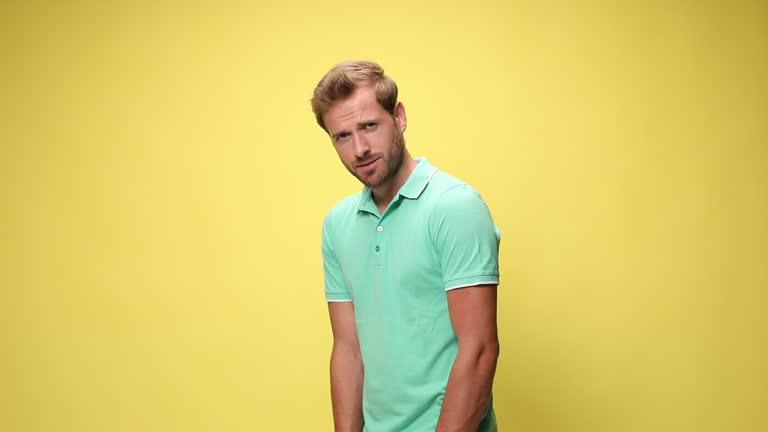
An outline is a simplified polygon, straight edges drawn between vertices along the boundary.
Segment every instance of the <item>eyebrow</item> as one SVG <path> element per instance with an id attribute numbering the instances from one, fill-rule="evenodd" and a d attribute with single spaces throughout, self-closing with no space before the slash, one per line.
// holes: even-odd
<path id="1" fill-rule="evenodd" d="M 378 123 L 382 120 L 381 119 L 380 117 L 375 117 L 356 123 L 356 125 L 358 128 L 362 126 L 366 125 L 370 123 Z M 334 139 L 338 138 L 339 135 L 350 132 L 346 129 L 342 129 L 332 134 L 332 138 Z"/>

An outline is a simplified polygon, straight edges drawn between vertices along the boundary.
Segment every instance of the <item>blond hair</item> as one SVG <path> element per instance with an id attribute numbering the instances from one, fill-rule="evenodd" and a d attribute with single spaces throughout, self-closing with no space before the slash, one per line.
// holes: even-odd
<path id="1" fill-rule="evenodd" d="M 364 60 L 351 60 L 337 64 L 320 80 L 315 89 L 311 102 L 312 109 L 316 117 L 318 125 L 327 132 L 323 117 L 333 104 L 348 97 L 358 88 L 369 86 L 374 88 L 378 103 L 393 116 L 397 100 L 398 91 L 397 86 L 393 80 L 384 74 L 383 68 L 375 62 Z"/>

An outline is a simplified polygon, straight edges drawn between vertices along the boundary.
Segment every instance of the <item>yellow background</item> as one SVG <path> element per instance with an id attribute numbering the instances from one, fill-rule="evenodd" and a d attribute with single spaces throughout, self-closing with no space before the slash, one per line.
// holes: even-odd
<path id="1" fill-rule="evenodd" d="M 319 233 L 322 216 L 335 201 L 360 187 L 339 163 L 327 138 L 315 124 L 307 101 L 318 78 L 337 61 L 360 57 L 378 60 L 399 84 L 410 122 L 405 138 L 412 152 L 480 189 L 502 231 L 500 309 L 502 351 L 495 387 L 497 413 L 502 431 L 761 431 L 768 427 L 767 321 L 768 253 L 768 6 L 758 1 L 587 2 L 220 2 L 3 1 L 0 5 L 0 396 L 0 430 L 9 432 L 264 431 L 326 431 L 331 429 L 327 373 L 330 337 L 322 291 Z"/>

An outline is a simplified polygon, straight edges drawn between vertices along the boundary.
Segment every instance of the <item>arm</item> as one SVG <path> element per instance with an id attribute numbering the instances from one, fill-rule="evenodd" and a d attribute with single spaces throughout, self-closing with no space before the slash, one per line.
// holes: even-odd
<path id="1" fill-rule="evenodd" d="M 453 365 L 449 378 L 437 427 L 436 432 L 475 432 L 488 404 L 499 351 L 496 317 L 496 304 L 497 296 L 496 285 L 480 285 L 473 287 L 455 289 L 447 292 L 450 318 L 459 343 L 458 353 Z"/>
<path id="2" fill-rule="evenodd" d="M 360 432 L 363 426 L 362 403 L 363 367 L 355 324 L 354 310 L 352 301 L 344 302 L 329 302 L 329 311 L 334 341 L 330 364 L 331 392 L 335 432 Z"/>

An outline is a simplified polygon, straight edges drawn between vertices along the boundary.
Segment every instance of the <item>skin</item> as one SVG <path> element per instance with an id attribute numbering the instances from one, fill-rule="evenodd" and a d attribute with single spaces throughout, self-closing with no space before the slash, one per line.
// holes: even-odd
<path id="1" fill-rule="evenodd" d="M 336 432 L 361 432 L 363 424 L 362 403 L 363 373 L 363 366 L 355 323 L 353 302 L 328 302 L 333 338 L 333 346 L 330 363 L 331 396 L 334 422 Z"/>
<path id="2" fill-rule="evenodd" d="M 478 285 L 478 286 L 456 289 L 447 292 L 448 304 L 451 322 L 458 339 L 459 347 L 448 381 L 436 432 L 475 432 L 489 400 L 499 352 L 496 313 L 497 294 L 496 285 Z"/>
<path id="3" fill-rule="evenodd" d="M 403 136 L 407 126 L 407 120 L 403 103 L 397 102 L 393 115 L 389 113 L 377 102 L 374 89 L 370 87 L 360 87 L 347 98 L 334 104 L 323 117 L 324 122 L 341 162 L 350 173 L 371 189 L 379 211 L 383 213 L 395 194 L 405 182 L 417 164 L 405 147 Z"/>
<path id="4" fill-rule="evenodd" d="M 388 113 L 377 101 L 374 90 L 369 87 L 360 87 L 346 99 L 336 102 L 322 118 L 341 162 L 350 173 L 371 189 L 376 206 L 383 214 L 399 189 L 406 181 L 417 164 L 405 147 L 403 135 L 408 125 L 404 105 L 398 101 L 393 114 Z M 499 351 L 496 320 L 496 285 L 483 285 L 447 291 L 450 318 L 459 343 L 459 349 L 450 374 L 436 432 L 475 432 L 489 399 Z M 355 322 L 353 302 L 329 302 L 329 312 L 334 339 L 330 365 L 332 404 L 336 432 L 361 432 L 363 423 L 362 407 L 363 365 Z"/>

